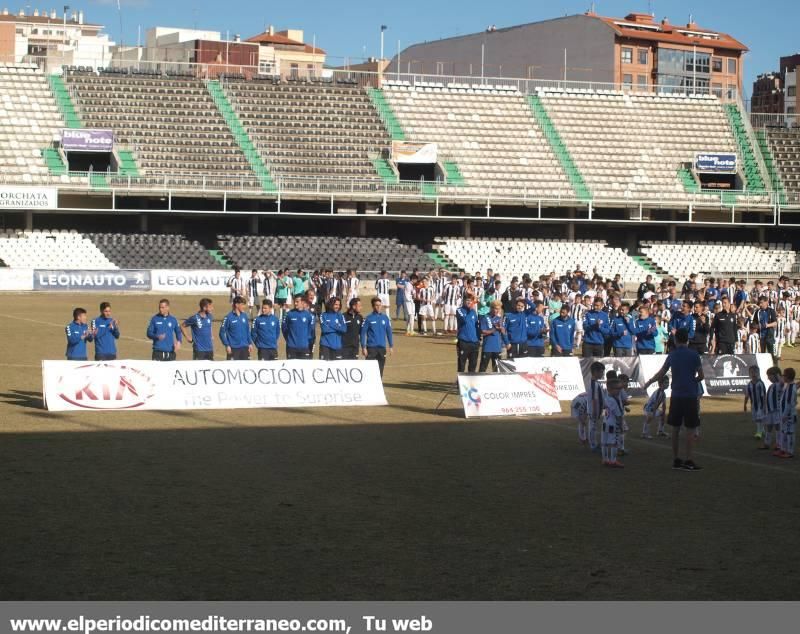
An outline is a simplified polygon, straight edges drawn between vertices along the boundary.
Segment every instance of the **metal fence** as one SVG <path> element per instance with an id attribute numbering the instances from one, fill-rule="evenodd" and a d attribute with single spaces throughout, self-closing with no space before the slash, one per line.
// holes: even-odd
<path id="1" fill-rule="evenodd" d="M 754 129 L 795 129 L 800 128 L 800 118 L 796 115 L 776 114 L 754 113 L 750 113 L 750 120 Z"/>

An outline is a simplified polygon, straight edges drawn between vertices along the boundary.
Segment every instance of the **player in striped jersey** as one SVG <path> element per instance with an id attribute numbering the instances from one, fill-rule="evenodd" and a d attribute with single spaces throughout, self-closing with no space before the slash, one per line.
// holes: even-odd
<path id="1" fill-rule="evenodd" d="M 441 318 L 444 322 L 443 299 L 444 288 L 448 283 L 446 271 L 441 268 L 439 274 L 434 273 L 432 287 L 434 290 L 434 320 Z"/>
<path id="2" fill-rule="evenodd" d="M 787 345 L 790 347 L 795 347 L 798 335 L 800 332 L 800 296 L 795 296 L 794 301 L 789 308 L 789 313 L 788 311 L 790 333 Z"/>
<path id="3" fill-rule="evenodd" d="M 359 299 L 359 289 L 360 281 L 357 276 L 356 271 L 351 269 L 348 272 L 346 281 L 347 303 L 353 299 Z"/>
<path id="4" fill-rule="evenodd" d="M 588 298 L 586 298 L 586 303 L 580 292 L 576 292 L 574 296 L 570 309 L 570 317 L 574 320 L 576 324 L 574 346 L 576 350 L 581 346 L 583 338 L 583 322 L 584 316 L 589 308 L 588 303 Z"/>
<path id="5" fill-rule="evenodd" d="M 759 327 L 757 322 L 755 322 L 750 324 L 750 333 L 747 338 L 746 345 L 746 354 L 757 354 L 761 352 L 761 339 L 759 333 Z"/>
<path id="6" fill-rule="evenodd" d="M 605 409 L 605 392 L 601 382 L 606 367 L 601 363 L 596 361 L 590 365 L 590 373 L 591 379 L 588 394 L 588 428 L 587 437 L 582 440 L 584 443 L 588 440 L 590 448 L 593 452 L 598 451 L 598 429 L 602 429 Z"/>
<path id="7" fill-rule="evenodd" d="M 443 330 L 445 334 L 455 334 L 457 329 L 456 318 L 456 312 L 462 303 L 462 289 L 458 282 L 458 277 L 453 275 L 449 284 L 444 286 L 440 298 L 443 307 L 444 315 L 444 319 Z"/>
<path id="8" fill-rule="evenodd" d="M 265 270 L 263 273 L 263 278 L 262 287 L 264 298 L 274 302 L 277 278 L 276 277 L 272 270 Z"/>
<path id="9" fill-rule="evenodd" d="M 375 289 L 377 297 L 381 300 L 381 304 L 386 315 L 390 315 L 389 304 L 390 297 L 389 293 L 390 289 L 390 281 L 386 270 L 382 270 L 379 277 L 375 283 Z"/>
<path id="10" fill-rule="evenodd" d="M 775 336 L 773 346 L 773 356 L 777 363 L 782 358 L 782 350 L 789 333 L 789 324 L 784 307 L 779 307 L 777 310 L 777 323 L 775 331 Z"/>
<path id="11" fill-rule="evenodd" d="M 231 304 L 233 307 L 234 301 L 237 297 L 244 297 L 247 291 L 245 279 L 241 277 L 241 272 L 239 268 L 234 269 L 234 276 L 230 278 L 227 284 L 230 292 L 230 298 Z"/>
<path id="12" fill-rule="evenodd" d="M 765 426 L 765 421 L 767 410 L 767 398 L 766 389 L 764 384 L 760 377 L 760 371 L 757 365 L 749 367 L 750 381 L 745 388 L 744 411 L 747 411 L 748 401 L 751 405 L 752 416 L 756 429 L 754 437 L 761 440 L 764 436 Z"/>
<path id="13" fill-rule="evenodd" d="M 420 308 L 419 316 L 421 321 L 422 331 L 422 335 L 427 335 L 427 321 L 430 319 L 432 323 L 432 333 L 436 336 L 436 322 L 434 309 L 435 295 L 435 291 L 430 285 L 430 281 L 426 278 L 423 282 L 423 286 L 419 289 L 418 293 Z"/>
<path id="14" fill-rule="evenodd" d="M 262 280 L 257 269 L 253 269 L 251 272 L 251 278 L 247 279 L 246 296 L 248 303 L 248 312 L 251 320 L 255 318 L 260 311 L 259 292 L 262 286 Z"/>
<path id="15" fill-rule="evenodd" d="M 797 406 L 797 386 L 795 383 L 796 374 L 794 368 L 786 368 L 783 373 L 783 378 L 784 388 L 780 398 L 781 408 L 781 449 L 773 454 L 781 458 L 793 458 L 795 446 L 795 431 L 797 416 L 796 412 Z"/>
<path id="16" fill-rule="evenodd" d="M 772 367 L 767 370 L 767 376 L 770 384 L 767 390 L 766 405 L 765 433 L 761 449 L 770 449 L 770 441 L 772 441 L 772 449 L 776 450 L 780 449 L 780 428 L 781 418 L 780 405 L 783 386 L 781 380 L 781 370 L 777 367 Z"/>
<path id="17" fill-rule="evenodd" d="M 657 436 L 662 437 L 668 436 L 665 430 L 666 408 L 666 390 L 669 386 L 669 378 L 665 376 L 658 381 L 658 388 L 649 398 L 644 407 L 644 412 L 645 416 L 641 437 L 647 439 L 653 438 L 650 434 L 650 423 L 654 421 L 657 423 Z"/>

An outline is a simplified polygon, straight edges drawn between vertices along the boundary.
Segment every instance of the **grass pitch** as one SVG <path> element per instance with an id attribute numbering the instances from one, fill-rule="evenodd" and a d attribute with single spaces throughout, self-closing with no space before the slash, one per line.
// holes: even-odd
<path id="1" fill-rule="evenodd" d="M 705 399 L 697 461 L 706 468 L 698 473 L 672 472 L 669 440 L 639 440 L 642 401 L 633 402 L 625 470 L 607 470 L 578 441 L 569 416 L 466 422 L 455 394 L 433 413 L 456 373 L 452 339 L 398 337 L 384 377 L 390 407 L 352 409 L 49 413 L 42 409 L 40 360 L 64 358 L 64 328 L 75 305 L 83 305 L 93 317 L 103 296 L 0 295 L 0 479 L 3 491 L 0 599 L 57 600 L 393 600 L 704 599 L 729 600 L 796 599 L 800 572 L 797 527 L 800 517 L 800 465 L 757 452 L 752 424 L 739 399 Z M 144 331 L 159 298 L 152 296 L 111 297 L 122 330 L 121 357 L 150 358 Z M 173 298 L 173 314 L 182 318 L 195 312 L 195 297 Z M 783 364 L 800 368 L 800 355 L 789 349 Z M 217 319 L 226 311 L 226 298 L 217 298 Z"/>

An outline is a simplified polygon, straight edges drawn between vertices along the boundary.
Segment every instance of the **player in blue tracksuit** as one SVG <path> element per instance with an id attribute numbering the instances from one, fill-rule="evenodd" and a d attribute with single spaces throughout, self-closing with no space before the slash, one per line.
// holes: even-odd
<path id="1" fill-rule="evenodd" d="M 219 337 L 227 352 L 227 360 L 249 360 L 252 349 L 252 343 L 249 316 L 246 308 L 247 302 L 242 296 L 236 296 L 233 302 L 233 309 L 223 320 L 219 330 Z"/>
<path id="2" fill-rule="evenodd" d="M 115 360 L 117 357 L 117 349 L 116 340 L 120 338 L 119 322 L 112 317 L 111 310 L 111 304 L 103 301 L 100 305 L 100 315 L 92 321 L 90 327 L 95 343 L 95 361 L 102 361 Z"/>
<path id="3" fill-rule="evenodd" d="M 364 319 L 360 334 L 360 342 L 366 360 L 378 360 L 380 372 L 382 378 L 384 368 L 388 341 L 388 354 L 393 354 L 393 339 L 391 322 L 387 316 L 381 312 L 382 306 L 381 300 L 376 297 L 371 300 L 373 312 Z"/>
<path id="4" fill-rule="evenodd" d="M 193 360 L 214 361 L 213 334 L 213 303 L 211 299 L 204 298 L 199 301 L 199 311 L 194 315 L 186 319 L 181 325 L 181 329 L 184 335 L 193 347 Z M 190 337 L 183 328 L 189 328 L 191 332 Z"/>
<path id="5" fill-rule="evenodd" d="M 152 360 L 157 361 L 174 361 L 181 344 L 183 337 L 177 319 L 170 315 L 170 303 L 166 298 L 159 301 L 158 308 L 159 312 L 151 318 L 145 335 L 153 341 Z"/>
<path id="6" fill-rule="evenodd" d="M 610 335 L 610 327 L 608 313 L 604 310 L 603 299 L 600 297 L 596 297 L 593 304 L 593 309 L 586 312 L 584 316 L 584 335 L 582 353 L 583 358 L 596 357 L 604 357 L 605 338 Z"/>
<path id="7" fill-rule="evenodd" d="M 651 355 L 655 354 L 656 342 L 656 337 L 658 337 L 658 327 L 655 320 L 650 314 L 650 308 L 642 305 L 639 309 L 639 317 L 633 321 L 631 329 L 636 339 L 636 348 L 639 355 Z"/>
<path id="8" fill-rule="evenodd" d="M 695 333 L 695 325 L 692 316 L 692 304 L 689 300 L 681 303 L 682 310 L 673 313 L 669 323 L 668 329 L 670 334 L 669 339 L 670 349 L 675 348 L 675 336 L 678 331 L 683 330 L 687 332 L 690 342 L 693 338 Z"/>
<path id="9" fill-rule="evenodd" d="M 561 306 L 559 316 L 551 321 L 550 328 L 551 356 L 558 357 L 568 357 L 572 355 L 576 325 L 575 320 L 570 317 L 570 310 L 569 305 L 565 304 Z"/>
<path id="10" fill-rule="evenodd" d="M 628 314 L 629 308 L 628 304 L 621 304 L 619 310 L 619 314 L 610 321 L 610 326 L 612 345 L 615 357 L 628 357 L 632 356 L 633 352 L 634 337 L 632 327 L 632 321 Z"/>
<path id="11" fill-rule="evenodd" d="M 478 360 L 481 337 L 481 331 L 480 320 L 475 305 L 475 297 L 469 294 L 465 296 L 463 306 L 456 311 L 457 335 L 457 370 L 460 374 L 466 371 L 473 373 L 478 369 Z"/>
<path id="12" fill-rule="evenodd" d="M 545 343 L 547 323 L 543 315 L 544 305 L 541 301 L 536 301 L 534 305 L 534 310 L 528 313 L 526 318 L 527 334 L 527 354 L 531 357 L 543 357 L 545 353 Z"/>
<path id="13" fill-rule="evenodd" d="M 333 298 L 328 301 L 326 313 L 325 311 L 319 318 L 320 324 L 320 350 L 319 359 L 327 361 L 343 359 L 342 348 L 342 335 L 347 332 L 347 326 L 345 322 L 344 317 L 341 313 L 341 301 L 337 298 Z"/>
<path id="14" fill-rule="evenodd" d="M 316 336 L 315 327 L 315 317 L 308 309 L 308 303 L 304 295 L 294 295 L 294 309 L 286 312 L 283 319 L 282 328 L 282 333 L 286 342 L 287 359 L 300 359 L 307 360 L 311 359 Z"/>
<path id="15" fill-rule="evenodd" d="M 87 313 L 85 309 L 76 307 L 73 311 L 73 321 L 67 325 L 65 330 L 67 339 L 66 356 L 67 360 L 76 361 L 88 361 L 87 342 L 93 341 L 93 335 L 87 324 Z"/>
<path id="16" fill-rule="evenodd" d="M 491 302 L 489 314 L 480 317 L 480 326 L 482 338 L 482 348 L 479 372 L 486 372 L 490 362 L 495 373 L 498 369 L 498 361 L 503 350 L 507 349 L 509 345 L 505 327 L 505 319 L 501 314 L 502 302 L 497 300 Z"/>
<path id="17" fill-rule="evenodd" d="M 276 360 L 278 356 L 278 343 L 281 331 L 280 323 L 276 315 L 273 314 L 273 302 L 269 299 L 263 299 L 261 309 L 261 314 L 253 321 L 251 333 L 251 338 L 254 344 L 257 349 L 258 359 L 269 361 Z"/>
<path id="18" fill-rule="evenodd" d="M 511 347 L 508 353 L 509 358 L 521 358 L 527 356 L 528 350 L 528 345 L 526 303 L 525 299 L 520 298 L 515 301 L 515 311 L 506 315 L 506 325 L 507 337 Z"/>

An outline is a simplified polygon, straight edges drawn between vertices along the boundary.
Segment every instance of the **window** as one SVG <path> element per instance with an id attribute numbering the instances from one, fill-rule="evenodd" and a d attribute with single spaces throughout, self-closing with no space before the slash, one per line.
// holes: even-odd
<path id="1" fill-rule="evenodd" d="M 631 48 L 623 47 L 621 50 L 621 60 L 623 64 L 628 64 L 632 63 L 633 55 L 633 49 Z"/>
<path id="2" fill-rule="evenodd" d="M 727 70 L 728 74 L 736 74 L 737 72 L 737 60 L 734 58 L 730 58 L 728 59 Z"/>
<path id="3" fill-rule="evenodd" d="M 299 74 L 299 64 L 297 63 L 291 63 L 290 68 L 290 76 L 293 78 L 298 78 Z"/>
<path id="4" fill-rule="evenodd" d="M 712 60 L 712 72 L 719 73 L 723 72 L 723 59 L 715 56 Z"/>
<path id="5" fill-rule="evenodd" d="M 637 78 L 637 85 L 640 87 L 646 87 L 648 83 L 646 75 L 638 75 Z"/>
<path id="6" fill-rule="evenodd" d="M 787 87 L 787 96 L 790 97 L 795 97 L 796 95 L 796 86 L 792 85 Z"/>
<path id="7" fill-rule="evenodd" d="M 623 77 L 623 85 L 629 87 L 631 87 L 633 82 L 633 78 L 631 74 L 624 74 Z"/>
<path id="8" fill-rule="evenodd" d="M 721 98 L 723 93 L 722 84 L 720 83 L 713 83 L 712 86 L 712 90 L 713 94 L 719 98 Z"/>
<path id="9" fill-rule="evenodd" d="M 641 65 L 648 65 L 648 56 L 649 50 L 640 48 L 638 50 L 638 63 Z"/>
<path id="10" fill-rule="evenodd" d="M 736 86 L 733 84 L 728 84 L 727 87 L 727 98 L 730 99 L 734 99 L 736 96 Z"/>
<path id="11" fill-rule="evenodd" d="M 787 109 L 787 115 L 795 115 L 796 113 L 796 107 L 792 106 L 789 106 Z"/>

